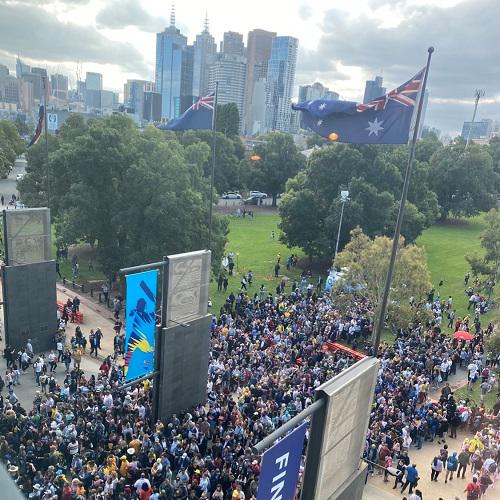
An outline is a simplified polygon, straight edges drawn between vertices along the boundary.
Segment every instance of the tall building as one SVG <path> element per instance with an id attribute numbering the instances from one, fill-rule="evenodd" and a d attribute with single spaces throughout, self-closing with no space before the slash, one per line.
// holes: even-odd
<path id="1" fill-rule="evenodd" d="M 221 52 L 223 56 L 245 56 L 245 50 L 243 40 L 243 35 L 236 32 L 228 31 L 223 34 L 223 40 L 222 45 Z"/>
<path id="2" fill-rule="evenodd" d="M 387 89 L 383 85 L 383 78 L 380 76 L 376 76 L 374 80 L 367 80 L 365 86 L 365 91 L 364 96 L 363 103 L 368 103 L 378 97 L 385 95 Z"/>
<path id="3" fill-rule="evenodd" d="M 271 54 L 268 66 L 266 88 L 266 121 L 265 126 L 266 130 L 276 130 L 287 132 L 290 130 L 291 118 L 291 104 L 292 90 L 294 83 L 298 46 L 298 39 L 288 36 L 280 36 L 273 38 L 272 43 Z"/>
<path id="4" fill-rule="evenodd" d="M 265 132 L 266 104 L 266 78 L 263 77 L 258 79 L 254 82 L 252 96 L 252 104 L 250 112 L 251 116 L 251 121 L 250 128 L 247 128 L 246 133 L 248 135 L 255 136 Z M 247 117 L 247 125 L 249 121 Z"/>
<path id="5" fill-rule="evenodd" d="M 272 39 L 276 36 L 276 32 L 271 32 L 259 29 L 255 29 L 248 33 L 247 46 L 247 67 L 244 112 L 245 121 L 243 125 L 243 129 L 245 134 L 253 135 L 254 122 L 256 121 L 263 125 L 263 121 L 259 113 L 263 108 L 265 104 L 265 94 L 262 102 L 254 101 L 254 89 L 257 81 L 264 82 L 267 75 L 268 62 L 271 54 Z M 255 97 L 259 98 L 260 94 L 258 90 Z"/>
<path id="6" fill-rule="evenodd" d="M 216 54 L 216 44 L 213 36 L 209 33 L 208 26 L 208 20 L 206 17 L 205 22 L 204 29 L 201 34 L 197 34 L 193 47 L 194 52 L 193 57 L 193 89 L 192 91 L 195 101 L 200 97 L 205 96 L 208 92 L 209 76 L 210 66 L 215 62 Z"/>
<path id="7" fill-rule="evenodd" d="M 20 110 L 26 113 L 31 113 L 33 108 L 33 99 L 34 101 L 33 92 L 33 85 L 29 82 L 22 80 L 18 79 L 19 89 L 19 104 Z"/>
<path id="8" fill-rule="evenodd" d="M 32 72 L 31 71 L 31 69 L 29 65 L 22 63 L 22 62 L 19 57 L 16 60 L 16 77 L 18 78 L 22 78 L 23 74 Z"/>
<path id="9" fill-rule="evenodd" d="M 161 94 L 157 92 L 151 91 L 145 91 L 144 94 L 144 101 L 142 115 L 144 120 L 148 122 L 157 122 L 161 121 Z"/>
<path id="10" fill-rule="evenodd" d="M 488 140 L 491 138 L 494 128 L 495 124 L 492 119 L 484 119 L 473 123 L 470 121 L 465 121 L 463 124 L 461 136 L 462 138 L 467 139 L 470 131 L 470 138 L 473 140 L 479 140 L 481 139 Z"/>
<path id="11" fill-rule="evenodd" d="M 86 86 L 86 90 L 88 91 L 90 90 L 99 91 L 103 90 L 103 79 L 102 74 L 98 73 L 91 72 L 87 72 L 86 74 L 86 78 L 85 82 Z"/>
<path id="12" fill-rule="evenodd" d="M 150 81 L 142 80 L 127 80 L 124 86 L 124 103 L 125 107 L 133 109 L 139 115 L 139 119 L 142 120 L 145 92 L 153 92 L 155 89 L 155 83 Z"/>
<path id="13" fill-rule="evenodd" d="M 222 105 L 230 103 L 234 103 L 237 105 L 240 119 L 240 129 L 242 128 L 244 109 L 245 81 L 246 79 L 246 59 L 242 56 L 223 56 L 210 67 L 209 80 L 209 91 L 215 91 L 216 82 L 218 82 L 218 104 Z"/>
<path id="14" fill-rule="evenodd" d="M 181 78 L 180 112 L 181 114 L 189 108 L 194 103 L 193 88 L 194 53 L 194 47 L 191 45 L 185 47 L 182 55 Z"/>
<path id="15" fill-rule="evenodd" d="M 10 73 L 8 67 L 4 65 L 0 64 L 0 82 L 6 78 Z"/>
<path id="16" fill-rule="evenodd" d="M 115 105 L 115 92 L 107 90 L 101 90 L 100 93 L 100 105 L 101 109 L 111 110 L 114 109 Z"/>
<path id="17" fill-rule="evenodd" d="M 64 75 L 60 74 L 51 75 L 51 85 L 52 95 L 60 99 L 66 100 L 68 97 L 68 77 Z"/>
<path id="18" fill-rule="evenodd" d="M 181 99 L 182 73 L 183 61 L 187 46 L 187 39 L 175 25 L 175 11 L 172 7 L 170 26 L 166 28 L 163 32 L 157 34 L 156 47 L 156 66 L 155 77 L 156 89 L 162 96 L 162 117 L 169 119 L 175 118 L 181 114 Z"/>

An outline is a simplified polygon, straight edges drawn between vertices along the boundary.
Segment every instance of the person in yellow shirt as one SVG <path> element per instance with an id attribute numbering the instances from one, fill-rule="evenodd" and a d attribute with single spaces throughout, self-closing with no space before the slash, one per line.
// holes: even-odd
<path id="1" fill-rule="evenodd" d="M 126 456 L 124 455 L 120 457 L 120 462 L 119 473 L 121 477 L 126 477 L 127 475 L 127 471 L 130 464 L 129 463 Z"/>
<path id="2" fill-rule="evenodd" d="M 138 455 L 140 451 L 141 447 L 141 441 L 136 437 L 138 436 L 134 435 L 132 440 L 130 441 L 129 446 L 134 449 L 136 455 Z"/>

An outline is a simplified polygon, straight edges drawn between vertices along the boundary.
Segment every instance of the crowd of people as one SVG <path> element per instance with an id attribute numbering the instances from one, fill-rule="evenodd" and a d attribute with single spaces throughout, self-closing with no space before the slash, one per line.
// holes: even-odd
<path id="1" fill-rule="evenodd" d="M 218 318 L 213 317 L 211 325 L 211 345 L 206 402 L 161 422 L 151 422 L 151 383 L 147 380 L 128 389 L 123 388 L 123 373 L 119 356 L 105 358 L 98 376 L 87 376 L 74 357 L 64 368 L 64 382 L 56 383 L 58 356 L 51 357 L 48 376 L 56 381 L 37 392 L 32 408 L 24 409 L 15 399 L 4 400 L 0 421 L 0 457 L 7 465 L 12 478 L 30 499 L 75 499 L 255 499 L 260 471 L 260 457 L 252 453 L 252 446 L 312 403 L 316 387 L 357 361 L 344 351 L 328 352 L 325 342 L 343 339 L 356 346 L 372 333 L 370 305 L 363 299 L 354 300 L 343 314 L 305 278 L 291 285 L 289 294 L 281 283 L 275 293 L 267 292 L 263 284 L 254 296 L 245 288 L 228 298 Z M 382 344 L 378 355 L 381 362 L 365 453 L 373 473 L 380 467 L 397 466 L 402 473 L 394 485 L 415 494 L 419 473 L 413 473 L 410 457 L 412 446 L 421 447 L 425 441 L 446 440 L 448 432 L 453 439 L 459 426 L 468 426 L 477 449 L 465 451 L 472 456 L 478 448 L 484 463 L 491 458 L 497 464 L 500 439 L 497 418 L 490 412 L 455 399 L 446 381 L 460 366 L 468 367 L 471 385 L 474 377 L 481 378 L 486 364 L 481 327 L 471 343 L 452 340 L 441 332 L 439 324 L 434 320 L 427 325 L 418 324 L 397 334 L 394 344 Z M 33 365 L 47 370 L 46 359 L 31 353 Z M 438 318 L 443 309 L 438 300 L 426 304 Z M 443 384 L 439 400 L 429 398 L 432 389 Z M 487 378 L 495 386 L 492 369 Z M 468 320 L 461 326 L 468 328 Z"/>

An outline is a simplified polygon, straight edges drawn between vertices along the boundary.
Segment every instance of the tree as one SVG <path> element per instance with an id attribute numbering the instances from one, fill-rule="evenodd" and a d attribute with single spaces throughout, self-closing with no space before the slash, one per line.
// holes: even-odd
<path id="1" fill-rule="evenodd" d="M 268 193 L 272 196 L 272 206 L 276 206 L 277 196 L 285 190 L 285 185 L 288 179 L 296 175 L 305 165 L 305 158 L 298 150 L 294 143 L 291 135 L 278 132 L 272 132 L 258 138 L 264 141 L 255 148 L 255 155 L 261 159 L 253 162 L 254 174 L 256 184 L 255 188 L 259 189 Z"/>
<path id="2" fill-rule="evenodd" d="M 493 209 L 484 215 L 484 219 L 486 226 L 480 237 L 481 245 L 485 252 L 483 258 L 476 254 L 467 255 L 466 258 L 470 266 L 474 276 L 482 277 L 482 290 L 490 296 L 496 283 L 500 278 L 500 213 L 497 209 Z"/>
<path id="3" fill-rule="evenodd" d="M 50 171 L 55 178 L 51 198 L 58 240 L 70 244 L 84 241 L 94 246 L 101 270 L 111 278 L 120 267 L 160 260 L 163 255 L 200 249 L 207 239 L 209 187 L 201 172 L 203 162 L 208 154 L 206 146 L 195 145 L 183 146 L 174 133 L 167 134 L 152 127 L 146 128 L 141 134 L 129 119 L 120 115 L 114 115 L 101 119 L 91 120 L 85 125 L 75 120 L 57 136 L 49 156 Z M 46 185 L 46 167 L 33 152 L 29 157 L 24 196 L 30 195 L 35 199 L 39 189 Z M 214 244 L 212 249 L 214 262 L 220 262 L 227 234 L 227 221 L 215 215 L 213 228 Z"/>
<path id="4" fill-rule="evenodd" d="M 345 144 L 333 144 L 317 150 L 311 155 L 306 168 L 294 179 L 287 181 L 287 192 L 293 190 L 290 195 L 282 198 L 279 210 L 282 218 L 283 239 L 287 244 L 300 246 L 310 255 L 325 257 L 333 255 L 336 243 L 342 206 L 339 197 L 341 190 L 348 190 L 350 199 L 345 206 L 339 244 L 340 250 L 349 240 L 349 234 L 356 226 L 360 226 L 368 237 L 393 234 L 403 181 L 403 172 L 407 162 L 408 154 L 407 148 L 399 147 L 354 146 Z M 429 167 L 427 163 L 416 161 L 414 179 L 409 192 L 402 229 L 402 234 L 408 242 L 413 242 L 424 229 L 434 223 L 439 213 L 437 197 L 429 188 Z M 309 225 L 306 232 L 300 222 L 300 211 L 315 214 L 314 224 Z M 301 196 L 300 190 L 308 191 L 306 196 Z M 314 232 L 308 228 L 319 228 Z M 304 201 L 309 200 L 308 206 Z"/>
<path id="5" fill-rule="evenodd" d="M 344 279 L 360 294 L 366 297 L 377 312 L 381 305 L 392 246 L 392 242 L 390 238 L 382 236 L 371 239 L 358 227 L 351 232 L 351 239 L 342 252 L 337 255 L 337 265 L 346 270 Z M 398 317 L 400 311 L 406 322 L 408 318 L 408 305 L 412 296 L 418 303 L 426 294 L 431 286 L 430 278 L 425 251 L 415 245 L 406 245 L 401 237 L 391 287 L 389 323 L 392 327 L 401 328 L 401 323 Z M 415 308 L 413 319 L 418 319 L 417 307 Z"/>
<path id="6" fill-rule="evenodd" d="M 465 143 L 461 140 L 455 140 L 449 145 L 437 151 L 431 158 L 431 169 L 430 173 L 431 185 L 438 198 L 442 217 L 446 219 L 449 215 L 460 216 L 471 216 L 490 209 L 496 204 L 496 200 L 498 180 L 498 174 L 493 167 L 493 160 L 487 147 L 470 143 L 469 147 L 465 152 Z"/>
<path id="7" fill-rule="evenodd" d="M 238 108 L 236 104 L 231 102 L 224 105 L 219 105 L 217 108 L 217 121 L 216 125 L 217 131 L 221 132 L 228 136 L 238 136 L 239 134 L 240 118 Z"/>
<path id="8" fill-rule="evenodd" d="M 17 156 L 24 152 L 25 146 L 14 123 L 6 120 L 0 120 L 0 177 L 5 178 L 11 170 Z"/>

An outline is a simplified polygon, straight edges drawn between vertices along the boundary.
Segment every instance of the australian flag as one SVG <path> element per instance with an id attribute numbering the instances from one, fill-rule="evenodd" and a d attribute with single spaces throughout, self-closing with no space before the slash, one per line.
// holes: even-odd
<path id="1" fill-rule="evenodd" d="M 337 134 L 337 142 L 361 144 L 406 144 L 409 139 L 410 130 L 412 123 L 413 113 L 416 108 L 425 70 L 423 68 L 419 73 L 402 85 L 383 96 L 377 98 L 366 104 L 347 101 L 339 101 L 319 99 L 291 105 L 293 109 L 302 111 L 303 123 L 313 131 L 324 137 L 329 138 L 333 133 Z"/>
<path id="2" fill-rule="evenodd" d="M 191 129 L 212 129 L 215 95 L 212 93 L 207 96 L 202 97 L 197 101 L 180 116 L 167 122 L 167 123 L 159 125 L 158 129 L 180 131 Z"/>

